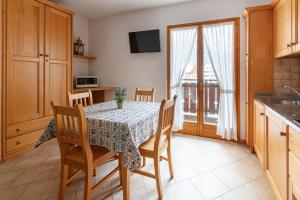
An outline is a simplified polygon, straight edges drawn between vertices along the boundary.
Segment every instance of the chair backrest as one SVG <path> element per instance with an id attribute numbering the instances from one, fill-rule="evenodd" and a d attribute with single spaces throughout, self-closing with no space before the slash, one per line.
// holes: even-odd
<path id="1" fill-rule="evenodd" d="M 92 161 L 93 157 L 91 149 L 89 142 L 89 138 L 88 134 L 85 114 L 83 108 L 81 104 L 77 104 L 73 107 L 56 106 L 52 101 L 51 104 L 54 114 L 55 125 L 56 129 L 56 133 L 60 149 L 61 155 L 62 160 L 68 152 L 75 146 L 81 146 L 83 154 L 87 161 Z"/>
<path id="2" fill-rule="evenodd" d="M 174 113 L 177 96 L 175 95 L 172 100 L 162 100 L 160 107 L 158 125 L 157 132 L 155 136 L 155 143 L 154 147 L 156 151 L 161 147 L 159 146 L 165 142 L 160 140 L 163 138 L 162 137 L 162 135 L 166 134 L 166 136 L 169 140 L 170 139 L 172 131 L 173 122 L 174 120 Z"/>
<path id="3" fill-rule="evenodd" d="M 138 88 L 136 88 L 135 95 L 135 101 L 148 102 L 154 102 L 154 93 L 155 91 L 153 87 L 152 90 L 142 90 Z"/>
<path id="4" fill-rule="evenodd" d="M 86 106 L 93 105 L 93 99 L 91 90 L 88 90 L 88 92 L 78 93 L 73 94 L 69 92 L 68 91 L 69 101 L 69 105 L 70 107 L 74 107 L 76 104 L 80 104 L 84 107 Z"/>

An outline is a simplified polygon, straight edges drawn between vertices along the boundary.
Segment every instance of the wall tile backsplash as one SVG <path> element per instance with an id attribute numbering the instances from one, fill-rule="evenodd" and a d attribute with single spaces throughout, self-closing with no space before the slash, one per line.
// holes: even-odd
<path id="1" fill-rule="evenodd" d="M 291 93 L 291 91 L 287 89 L 284 88 L 285 85 L 288 85 L 295 88 L 295 89 L 300 90 L 300 58 L 286 58 L 282 59 L 274 59 L 274 91 L 277 93 Z"/>

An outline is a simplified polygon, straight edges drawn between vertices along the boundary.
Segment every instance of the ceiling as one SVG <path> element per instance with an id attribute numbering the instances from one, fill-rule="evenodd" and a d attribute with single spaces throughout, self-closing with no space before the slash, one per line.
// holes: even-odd
<path id="1" fill-rule="evenodd" d="M 142 9 L 151 8 L 169 5 L 179 3 L 190 1 L 194 0 L 52 0 L 53 2 L 64 5 L 66 7 L 74 11 L 78 14 L 89 19 L 99 18 L 120 13 L 138 10 Z"/>

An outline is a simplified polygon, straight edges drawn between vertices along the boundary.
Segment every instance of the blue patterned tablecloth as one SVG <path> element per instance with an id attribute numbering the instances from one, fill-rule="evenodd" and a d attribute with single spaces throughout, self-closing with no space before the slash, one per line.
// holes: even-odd
<path id="1" fill-rule="evenodd" d="M 111 150 L 124 153 L 124 158 L 122 163 L 127 169 L 132 170 L 138 168 L 140 164 L 141 158 L 138 148 L 141 144 L 148 140 L 156 131 L 158 123 L 159 108 L 161 104 L 155 103 L 128 101 L 124 102 L 123 109 L 117 109 L 117 105 L 115 101 L 110 101 L 104 103 L 96 104 L 85 108 L 85 112 L 87 120 L 88 131 L 90 136 L 90 145 L 96 145 L 103 146 Z M 37 142 L 37 146 L 56 136 L 54 120 L 52 120 L 47 127 Z"/>

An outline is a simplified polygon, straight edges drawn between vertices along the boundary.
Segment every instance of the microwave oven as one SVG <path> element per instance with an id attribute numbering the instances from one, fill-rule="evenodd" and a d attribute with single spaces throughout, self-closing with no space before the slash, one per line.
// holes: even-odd
<path id="1" fill-rule="evenodd" d="M 97 84 L 99 84 L 98 80 L 98 76 L 77 76 L 75 77 L 74 86 L 77 88 L 83 88 L 96 87 L 100 86 Z"/>

